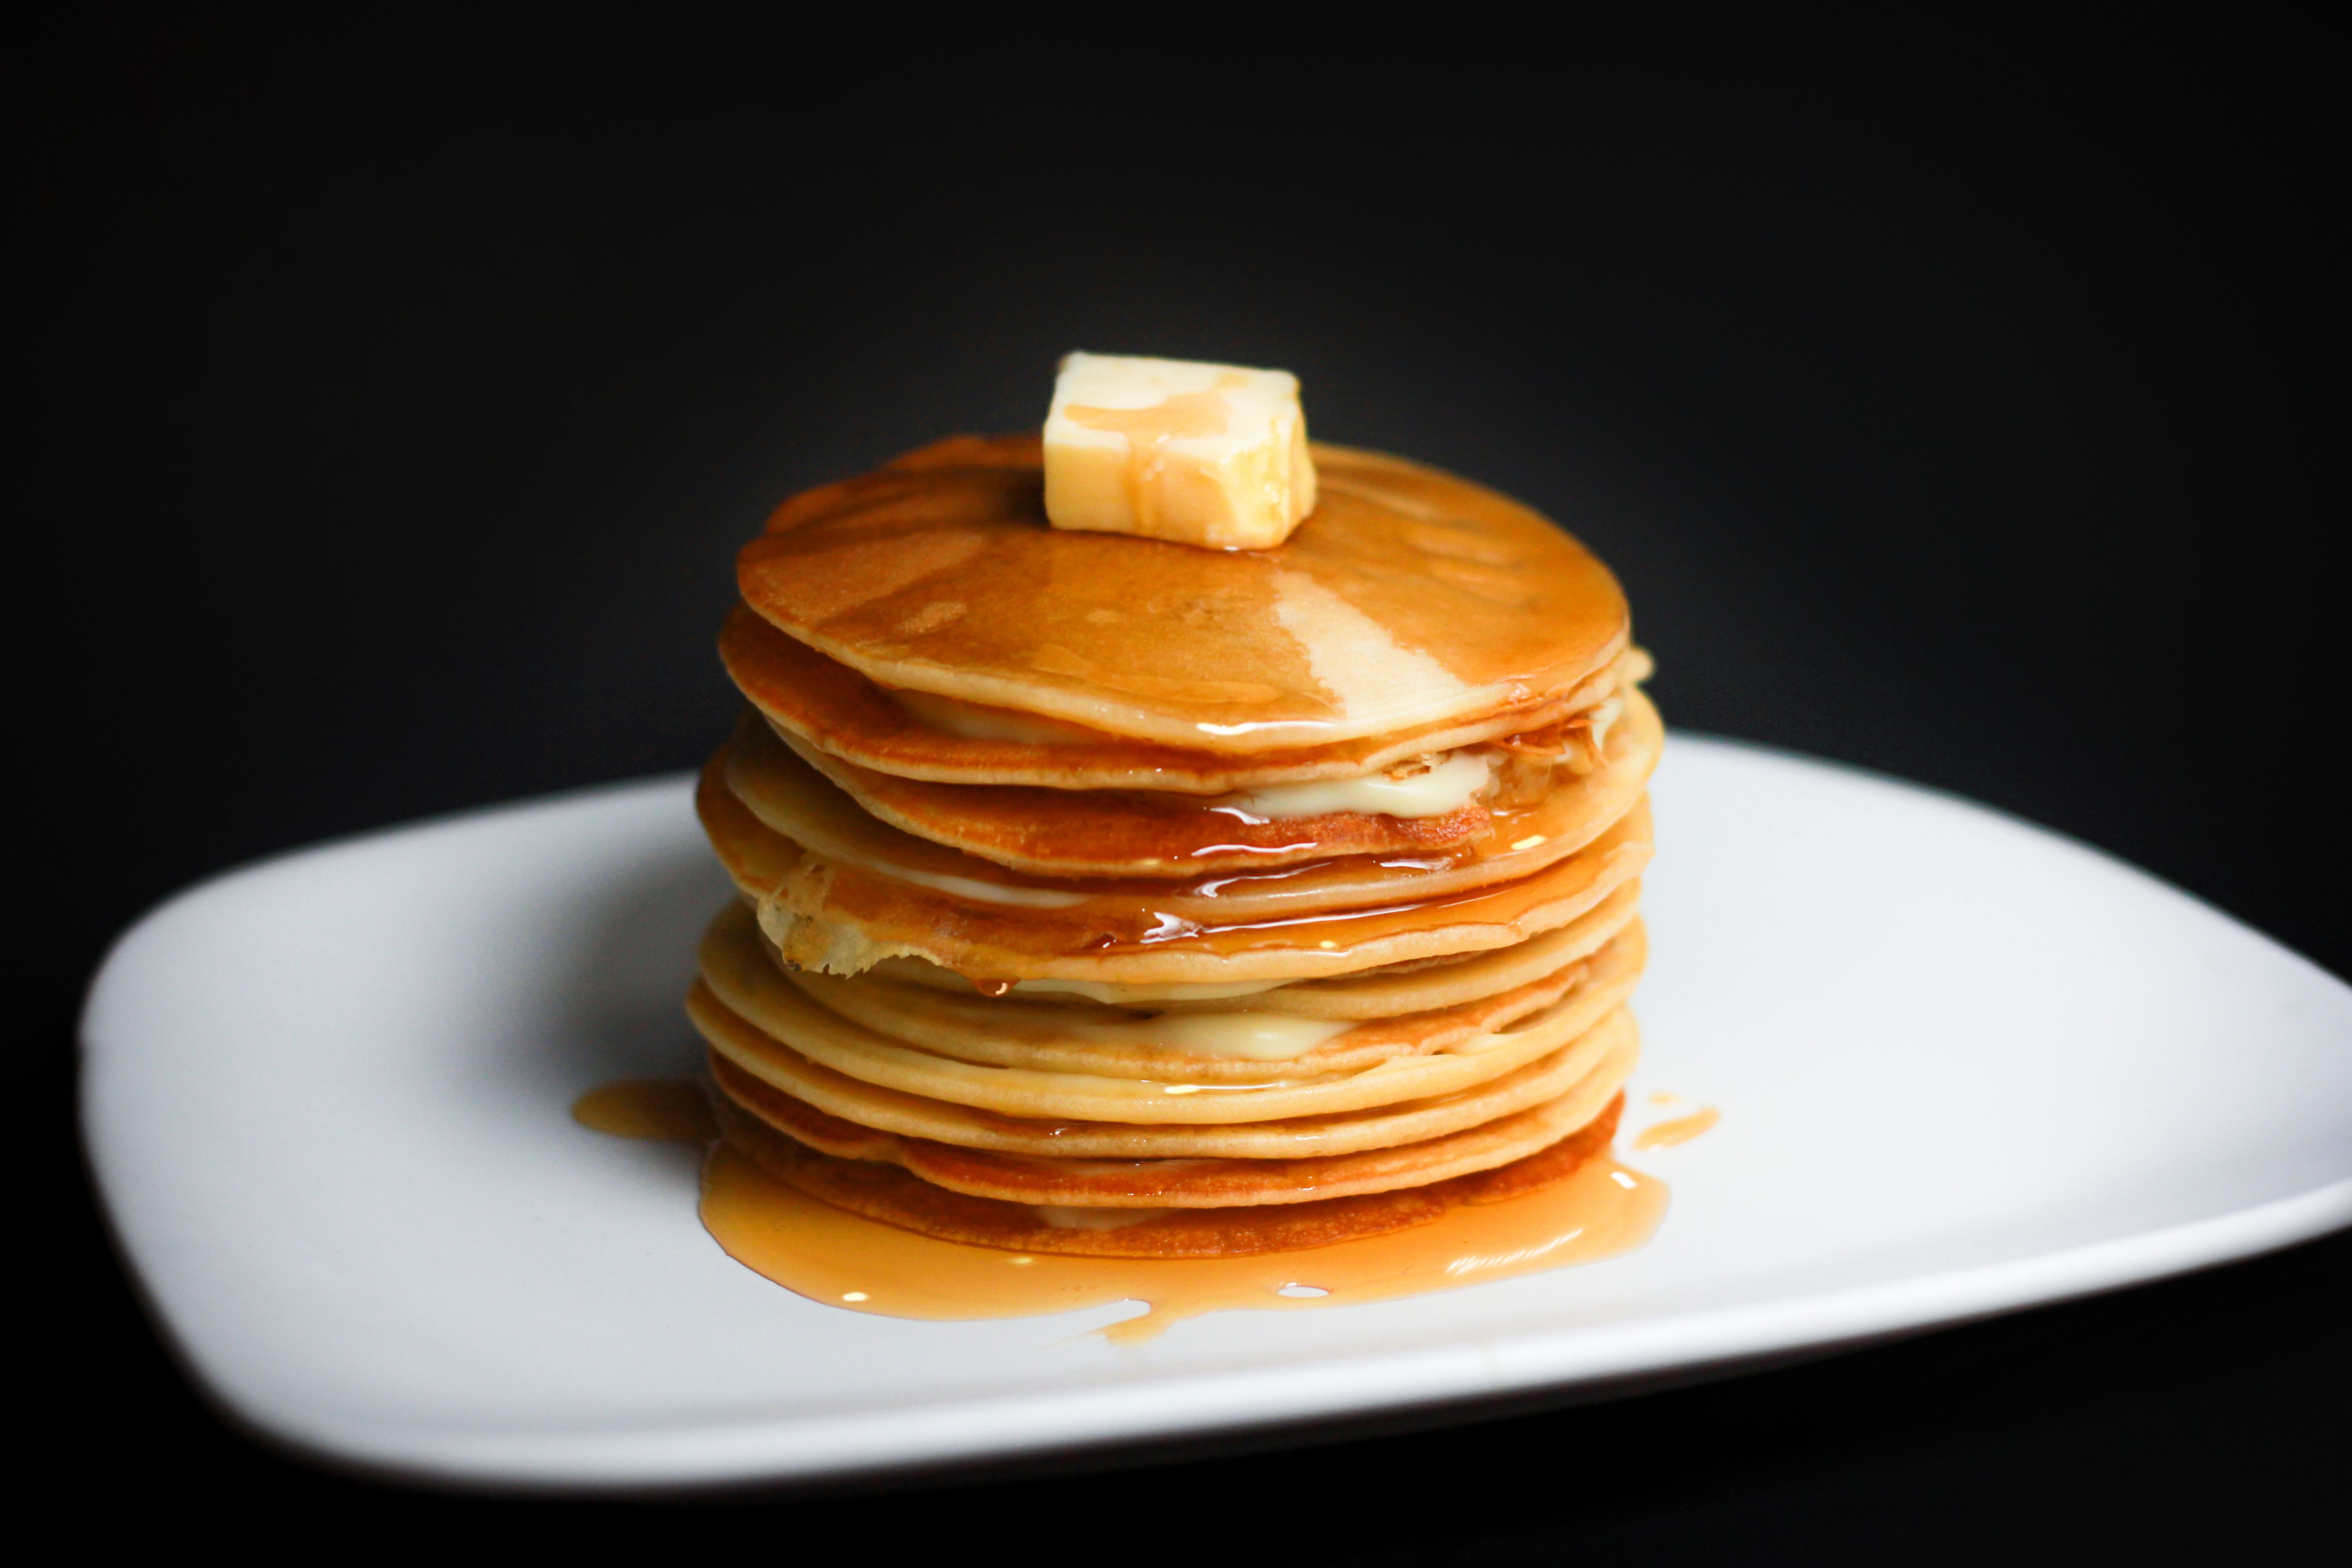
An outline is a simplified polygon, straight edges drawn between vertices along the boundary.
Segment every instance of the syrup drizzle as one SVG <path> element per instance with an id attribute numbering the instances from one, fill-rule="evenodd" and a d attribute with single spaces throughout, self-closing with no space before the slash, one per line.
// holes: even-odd
<path id="1" fill-rule="evenodd" d="M 1693 1113 L 1655 1123 L 1641 1131 L 1633 1141 L 1636 1149 L 1645 1150 L 1679 1144 L 1698 1137 L 1716 1125 L 1720 1120 L 1720 1112 L 1713 1108 L 1706 1108 Z M 1660 1098 L 1653 1096 L 1654 1104 Z"/>
<path id="2" fill-rule="evenodd" d="M 1150 527 L 1163 510 L 1162 484 L 1169 442 L 1217 435 L 1225 430 L 1232 417 L 1232 406 L 1223 394 L 1248 384 L 1246 377 L 1229 374 L 1206 391 L 1170 395 L 1156 405 L 1131 409 L 1071 405 L 1065 408 L 1064 416 L 1086 429 L 1120 434 L 1129 443 L 1123 483 L 1132 515 L 1139 525 Z"/>
<path id="3" fill-rule="evenodd" d="M 1136 1259 L 1013 1253 L 923 1237 L 833 1208 L 774 1179 L 713 1135 L 705 1091 L 687 1082 L 635 1080 L 593 1089 L 573 1108 L 577 1121 L 615 1135 L 712 1143 L 703 1174 L 700 1216 L 723 1250 L 755 1272 L 813 1301 L 887 1316 L 934 1321 L 1035 1316 L 1139 1300 L 1147 1310 L 1099 1331 L 1113 1343 L 1139 1343 L 1183 1319 L 1222 1310 L 1297 1310 L 1391 1299 L 1601 1260 L 1645 1244 L 1663 1216 L 1669 1196 L 1666 1184 L 1601 1154 L 1554 1186 L 1495 1204 L 1461 1205 L 1426 1226 L 1302 1251 L 1213 1259 Z"/>

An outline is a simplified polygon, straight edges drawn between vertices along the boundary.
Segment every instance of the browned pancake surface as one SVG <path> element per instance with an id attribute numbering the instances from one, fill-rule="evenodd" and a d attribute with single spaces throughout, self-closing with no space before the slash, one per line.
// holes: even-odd
<path id="1" fill-rule="evenodd" d="M 1318 509 L 1281 547 L 1263 552 L 1221 552 L 1117 535 L 1055 531 L 1045 523 L 1037 437 L 1002 438 L 982 462 L 971 442 L 793 498 L 738 559 L 743 601 L 775 627 L 875 681 L 1039 714 L 1164 746 L 1241 755 L 1319 745 L 1475 717 L 1565 695 L 1622 652 L 1630 627 L 1622 591 L 1600 562 L 1536 512 L 1468 481 L 1381 455 L 1318 447 Z"/>
<path id="2" fill-rule="evenodd" d="M 1025 1158 L 876 1131 L 818 1110 L 758 1079 L 714 1051 L 709 1067 L 723 1093 L 761 1120 L 813 1149 L 839 1158 L 894 1163 L 950 1191 L 1020 1204 L 1068 1206 L 1231 1208 L 1301 1203 L 1426 1185 L 1513 1163 L 1579 1131 L 1619 1099 L 1622 1073 L 1599 1070 L 1589 1092 L 1571 1090 L 1553 1101 L 1423 1142 L 1319 1159 L 1261 1160 L 1211 1158 L 1113 1161 Z"/>
<path id="3" fill-rule="evenodd" d="M 719 1103 L 727 1139 L 772 1175 L 824 1202 L 887 1225 L 943 1239 L 1019 1252 L 1162 1258 L 1231 1257 L 1325 1246 L 1427 1224 L 1458 1205 L 1504 1201 L 1553 1185 L 1610 1146 L 1622 1108 L 1622 1096 L 1580 1131 L 1511 1163 L 1425 1186 L 1300 1203 L 1162 1214 L 1113 1229 L 1064 1228 L 1045 1223 L 1031 1205 L 950 1192 L 895 1163 L 826 1154 L 777 1130 L 726 1098 Z"/>
<path id="4" fill-rule="evenodd" d="M 1363 1071 L 1382 1062 L 1460 1049 L 1549 1007 L 1579 985 L 1612 992 L 1641 973 L 1646 956 L 1645 932 L 1635 920 L 1589 955 L 1508 989 L 1424 1013 L 1361 1021 L 1294 1056 L 1252 1059 L 1149 1043 L 1154 1026 L 1148 1016 L 1122 1009 L 958 995 L 866 976 L 845 979 L 795 972 L 789 982 L 826 1010 L 889 1038 L 963 1060 L 1039 1070 L 1176 1081 L 1242 1083 Z M 720 918 L 730 924 L 747 920 L 737 910 Z"/>
<path id="5" fill-rule="evenodd" d="M 1131 789 L 1213 795 L 1282 782 L 1349 777 L 1419 756 L 1574 722 L 1626 679 L 1639 679 L 1650 667 L 1645 654 L 1623 655 L 1566 691 L 1528 698 L 1468 719 L 1411 727 L 1381 735 L 1235 755 L 1125 738 L 1068 725 L 1050 743 L 958 735 L 932 727 L 893 699 L 889 690 L 778 630 L 744 605 L 737 605 L 722 628 L 719 647 L 723 664 L 739 689 L 781 731 L 864 767 L 907 778 L 967 784 L 1005 784 L 1074 789 Z"/>
<path id="6" fill-rule="evenodd" d="M 1088 903 L 1098 909 L 1149 907 L 1149 924 L 1170 915 L 1195 922 L 1227 923 L 1429 898 L 1520 879 L 1575 852 L 1631 809 L 1663 749 L 1663 727 L 1654 708 L 1637 689 L 1627 693 L 1624 721 L 1612 728 L 1602 766 L 1568 777 L 1521 809 L 1494 814 L 1473 841 L 1432 854 L 1322 855 L 1297 863 L 1168 878 L 1028 872 L 881 820 L 747 712 L 725 749 L 726 784 L 766 826 L 824 858 L 909 879 L 983 901 L 1041 909 Z M 1056 811 L 1080 833 L 1090 818 L 1106 833 L 1119 831 L 1120 805 L 1074 791 Z M 1155 824 L 1131 823 L 1129 847 L 1150 855 L 1150 835 Z M 1193 834 L 1211 833 L 1221 814 L 1196 808 Z M 965 792 L 957 786 L 924 786 L 950 795 Z M 1349 820 L 1369 824 L 1384 819 L 1359 815 Z"/>
<path id="7" fill-rule="evenodd" d="M 745 843 L 735 814 L 715 804 L 704 807 L 706 821 L 722 821 L 730 837 L 712 837 L 742 890 L 756 901 L 762 927 L 791 963 L 828 973 L 854 973 L 892 956 L 919 957 L 977 980 L 1016 981 L 1045 976 L 1136 984 L 1315 979 L 1402 962 L 1506 947 L 1569 922 L 1639 875 L 1650 854 L 1652 824 L 1645 801 L 1582 849 L 1528 877 L 1462 893 L 1388 904 L 1370 911 L 1292 916 L 1219 926 L 1165 915 L 1147 904 L 1093 900 L 1061 909 L 982 904 L 904 880 L 800 852 L 779 834 Z M 761 877 L 788 858 L 793 866 L 780 879 L 761 885 Z"/>
<path id="8" fill-rule="evenodd" d="M 1453 1007 L 1526 985 L 1591 956 L 1631 923 L 1638 907 L 1640 882 L 1622 882 L 1585 913 L 1559 927 L 1503 950 L 1399 963 L 1325 980 L 1255 984 L 1205 996 L 1186 995 L 1181 988 L 1103 987 L 1074 991 L 1068 982 L 1045 981 L 1018 984 L 1010 994 L 1024 1001 L 1167 1014 L 1259 1010 L 1324 1020 L 1366 1021 L 1403 1016 Z M 969 996 L 979 994 L 972 984 L 952 972 L 915 959 L 888 960 L 867 972 L 883 980 Z"/>
<path id="9" fill-rule="evenodd" d="M 1239 869 L 1261 869 L 1346 855 L 1426 855 L 1465 848 L 1490 835 L 1494 815 L 1481 803 L 1426 819 L 1339 812 L 1271 821 L 1210 806 L 1197 798 L 1156 792 L 1067 790 L 1031 786 L 950 784 L 898 778 L 846 762 L 788 735 L 796 753 L 879 819 L 903 830 L 1014 868 L 1045 876 L 1189 876 Z"/>

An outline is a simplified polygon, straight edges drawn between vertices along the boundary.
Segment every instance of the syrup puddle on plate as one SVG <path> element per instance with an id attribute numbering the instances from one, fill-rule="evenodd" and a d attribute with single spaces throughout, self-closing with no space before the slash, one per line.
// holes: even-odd
<path id="1" fill-rule="evenodd" d="M 1668 1204 L 1666 1184 L 1601 1153 L 1553 1186 L 1502 1202 L 1456 1206 L 1433 1222 L 1401 1231 L 1310 1249 L 1216 1259 L 1132 1259 L 1009 1252 L 923 1237 L 833 1208 L 768 1175 L 737 1151 L 717 1141 L 704 1089 L 676 1080 L 629 1080 L 589 1091 L 572 1108 L 582 1124 L 618 1136 L 710 1144 L 702 1177 L 701 1221 L 724 1251 L 752 1270 L 804 1298 L 849 1310 L 908 1319 L 950 1320 L 1046 1315 L 1130 1300 L 1147 1304 L 1148 1311 L 1102 1329 L 1105 1339 L 1128 1344 L 1153 1338 L 1175 1321 L 1217 1310 L 1309 1309 L 1412 1295 L 1599 1260 L 1636 1249 L 1653 1235 Z"/>

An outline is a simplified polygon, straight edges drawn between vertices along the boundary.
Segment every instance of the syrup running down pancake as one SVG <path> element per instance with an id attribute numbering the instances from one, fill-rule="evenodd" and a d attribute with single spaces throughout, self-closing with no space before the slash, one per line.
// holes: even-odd
<path id="1" fill-rule="evenodd" d="M 972 1247 L 1100 1258 L 1213 1259 L 1352 1243 L 1556 1185 L 1606 1152 L 1639 1042 L 1627 1005 L 1647 953 L 1636 902 L 1652 833 L 1645 788 L 1664 736 L 1616 581 L 1567 533 L 1507 497 L 1398 458 L 1316 445 L 1314 510 L 1274 548 L 1234 551 L 1048 526 L 1036 438 L 959 437 L 786 501 L 738 561 L 741 600 L 721 633 L 721 657 L 749 707 L 701 780 L 697 811 L 740 898 L 711 925 L 688 1013 L 709 1045 L 726 1142 L 769 1180 L 877 1224 Z"/>

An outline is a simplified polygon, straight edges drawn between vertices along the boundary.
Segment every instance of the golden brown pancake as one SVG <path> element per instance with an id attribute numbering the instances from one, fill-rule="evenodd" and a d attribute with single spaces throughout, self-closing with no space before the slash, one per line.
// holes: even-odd
<path id="1" fill-rule="evenodd" d="M 1045 1068 L 1048 1047 L 1006 1035 L 976 1052 L 951 1055 L 880 1030 L 824 1005 L 855 998 L 856 990 L 842 983 L 807 984 L 779 971 L 746 924 L 722 914 L 700 949 L 701 977 L 730 1010 L 803 1058 L 865 1082 L 938 1100 L 1025 1118 L 1211 1125 L 1297 1119 L 1454 1095 L 1498 1079 L 1563 1047 L 1628 995 L 1640 973 L 1639 933 L 1628 933 L 1605 963 L 1542 1000 L 1494 1018 L 1494 1005 L 1391 1023 L 1384 1032 L 1362 1026 L 1346 1034 L 1386 1034 L 1388 1049 L 1377 1041 L 1354 1048 L 1362 1064 L 1331 1070 L 1319 1062 L 1261 1063 L 1255 1077 L 1182 1071 L 1167 1078 Z M 1083 1042 L 1066 1037 L 1057 1042 L 1064 1058 L 1085 1056 Z"/>
<path id="2" fill-rule="evenodd" d="M 1324 980 L 1195 986 L 1122 986 L 1092 982 L 1045 980 L 1018 982 L 1008 994 L 1022 1000 L 1139 1010 L 1165 1015 L 1249 1009 L 1310 1018 L 1356 1021 L 1390 1018 L 1455 1006 L 1522 986 L 1592 955 L 1629 924 L 1637 910 L 1640 882 L 1622 883 L 1593 908 L 1560 928 L 1491 952 L 1400 963 Z M 974 997 L 981 994 L 970 981 L 935 964 L 910 959 L 890 959 L 866 972 L 876 978 Z"/>
<path id="3" fill-rule="evenodd" d="M 740 1068 L 806 1103 L 868 1129 L 961 1146 L 1036 1157 L 1104 1159 L 1196 1158 L 1276 1159 L 1331 1155 L 1423 1141 L 1481 1124 L 1549 1100 L 1576 1085 L 1612 1053 L 1637 1037 L 1630 1015 L 1620 1005 L 1551 1053 L 1469 1089 L 1430 1100 L 1269 1121 L 1192 1123 L 1061 1120 L 1013 1114 L 939 1100 L 851 1076 L 803 1055 L 728 1007 L 709 984 L 699 982 L 688 996 L 688 1016 L 709 1045 Z M 804 1016 L 792 1022 L 795 1033 L 824 1026 L 821 1017 Z"/>
<path id="4" fill-rule="evenodd" d="M 875 1131 L 800 1102 L 714 1054 L 710 1068 L 722 1093 L 771 1126 L 815 1150 L 839 1158 L 893 1163 L 949 1191 L 1022 1204 L 1088 1208 L 1229 1208 L 1302 1202 L 1424 1185 L 1520 1160 L 1583 1128 L 1617 1099 L 1628 1062 L 1605 1061 L 1567 1093 L 1524 1110 L 1429 1141 L 1332 1157 L 1286 1160 L 1190 1159 L 1096 1161 L 1013 1156 Z"/>
<path id="5" fill-rule="evenodd" d="M 835 758 L 785 731 L 780 736 L 796 754 L 876 817 L 903 831 L 1020 870 L 1048 877 L 1192 876 L 1237 869 L 1263 869 L 1342 856 L 1428 854 L 1461 849 L 1486 836 L 1493 816 L 1482 802 L 1423 819 L 1336 811 L 1309 817 L 1269 820 L 1205 804 L 1219 798 L 1141 791 L 1073 790 L 1034 786 L 950 784 L 899 778 Z"/>
<path id="6" fill-rule="evenodd" d="M 1193 876 L 1179 882 L 1145 878 L 1034 876 L 896 827 L 868 812 L 747 713 L 725 751 L 726 786 L 770 828 L 826 860 L 917 882 L 971 900 L 1045 910 L 1080 904 L 1148 906 L 1152 919 L 1230 923 L 1434 897 L 1529 876 L 1586 845 L 1625 814 L 1644 788 L 1664 741 L 1657 712 L 1638 691 L 1628 691 L 1623 723 L 1613 726 L 1601 767 L 1562 783 L 1523 809 L 1493 813 L 1479 837 L 1454 852 L 1431 855 L 1329 855 L 1309 863 Z M 1113 803 L 1065 806 L 1064 817 L 1095 816 L 1100 832 L 1115 828 L 1120 807 Z M 1198 833 L 1213 832 L 1217 813 L 1200 809 Z M 985 825 L 965 816 L 966 836 L 984 836 Z M 965 793 L 960 786 L 923 786 L 949 795 Z"/>
<path id="7" fill-rule="evenodd" d="M 1018 977 L 1010 982 L 1023 990 L 1061 984 L 1150 992 L 1155 1006 L 1171 1009 L 1221 1005 L 1222 998 L 1198 1001 L 1168 993 L 1188 989 L 1255 994 L 1278 986 L 1281 993 L 1254 1005 L 1315 1016 L 1365 1017 L 1382 1016 L 1382 1010 L 1420 1011 L 1486 992 L 1479 987 L 1519 984 L 1566 961 L 1558 944 L 1574 941 L 1589 916 L 1622 923 L 1647 855 L 1646 821 L 1623 824 L 1625 842 L 1596 844 L 1587 851 L 1609 856 L 1582 893 L 1592 895 L 1557 925 L 1537 925 L 1526 942 L 1491 942 L 1468 944 L 1453 954 L 1417 953 L 1349 964 L 1346 952 L 1327 956 L 1320 947 L 1284 968 L 1305 971 L 1303 979 L 1279 973 L 1256 984 L 1194 964 L 1189 977 L 1162 974 L 1105 976 L 1098 963 L 1056 979 Z M 802 870 L 806 858 L 799 847 L 765 828 L 723 785 L 723 752 L 707 765 L 695 799 L 707 835 L 747 903 L 756 909 Z M 971 988 L 967 973 L 919 954 L 881 959 L 891 977 L 946 987 Z M 1580 893 L 1564 882 L 1556 889 L 1566 901 L 1580 901 Z M 1532 916 L 1547 916 L 1549 906 L 1538 906 Z"/>
<path id="8" fill-rule="evenodd" d="M 1639 976 L 1645 954 L 1643 933 L 1636 921 L 1594 954 L 1507 991 L 1429 1012 L 1358 1022 L 1308 1019 L 1251 1007 L 1244 997 L 1226 1010 L 1152 1015 L 1118 1008 L 961 996 L 866 975 L 845 979 L 797 971 L 786 981 L 826 1010 L 888 1039 L 962 1061 L 1036 1071 L 1178 1082 L 1247 1084 L 1358 1073 L 1398 1058 L 1482 1050 L 1496 1034 L 1550 1006 L 1579 985 L 1609 988 Z"/>
<path id="9" fill-rule="evenodd" d="M 1212 874 L 1263 872 L 1308 862 L 1351 858 L 1494 858 L 1532 835 L 1573 847 L 1577 831 L 1589 838 L 1601 812 L 1613 817 L 1654 765 L 1664 733 L 1654 706 L 1630 687 L 1622 700 L 1623 721 L 1611 725 L 1590 766 L 1557 778 L 1548 761 L 1520 766 L 1523 753 L 1486 747 L 1497 776 L 1478 801 L 1441 816 L 1415 819 L 1374 813 L 1331 811 L 1311 816 L 1269 819 L 1222 800 L 1155 792 L 946 784 L 896 777 L 835 758 L 788 732 L 775 738 L 740 726 L 729 765 L 739 772 L 773 769 L 774 738 L 871 816 L 907 834 L 1022 872 L 1047 878 L 1198 878 Z M 760 813 L 779 830 L 823 852 L 824 847 L 791 823 Z M 1581 810 L 1586 825 L 1564 830 L 1557 820 Z M 758 811 L 756 795 L 739 791 Z"/>
<path id="10" fill-rule="evenodd" d="M 772 1175 L 835 1207 L 935 1237 L 1018 1252 L 1158 1258 L 1216 1258 L 1319 1247 L 1427 1224 L 1460 1204 L 1502 1202 L 1557 1184 L 1610 1145 L 1622 1107 L 1622 1096 L 1580 1130 L 1517 1162 L 1425 1186 L 1309 1202 L 1163 1213 L 1108 1229 L 1055 1226 L 1031 1205 L 952 1192 L 893 1163 L 826 1155 L 772 1128 L 727 1098 L 719 1101 L 720 1119 L 728 1140 Z"/>
<path id="11" fill-rule="evenodd" d="M 728 1139 L 770 1173 L 826 1203 L 930 1237 L 1024 1250 L 1143 1258 L 1230 1257 L 1370 1237 L 1559 1181 L 1608 1142 L 1640 1047 L 1627 1003 L 1647 953 L 1636 904 L 1652 828 L 1644 790 L 1664 738 L 1617 584 L 1578 544 L 1525 507 L 1453 477 L 1377 454 L 1318 447 L 1322 501 L 1283 546 L 1231 552 L 1045 526 L 1036 439 L 958 437 L 787 501 L 738 561 L 743 599 L 721 637 L 722 658 L 753 708 L 703 775 L 696 807 L 743 901 L 713 923 L 687 1011 L 709 1046 Z"/>
<path id="12" fill-rule="evenodd" d="M 1576 721 L 1622 685 L 1646 679 L 1652 661 L 1638 649 L 1629 649 L 1567 692 L 1498 708 L 1475 720 L 1449 721 L 1375 736 L 1239 755 L 1134 741 L 982 704 L 971 729 L 1011 731 L 1012 734 L 958 733 L 920 718 L 896 694 L 789 637 L 739 604 L 730 613 L 719 639 L 722 660 L 738 688 L 776 727 L 835 756 L 896 776 L 954 784 L 1049 786 L 1066 789 L 1128 789 L 1213 795 L 1284 783 L 1360 776 L 1417 757 Z"/>
<path id="13" fill-rule="evenodd" d="M 982 462 L 970 441 L 793 498 L 737 561 L 742 600 L 775 627 L 878 684 L 1017 710 L 1184 751 L 1243 755 L 1324 745 L 1480 717 L 1568 695 L 1626 647 L 1630 624 L 1622 591 L 1601 563 L 1538 513 L 1489 489 L 1401 459 L 1330 447 L 1318 447 L 1318 508 L 1281 547 L 1234 552 L 1047 527 L 1042 507 L 1042 460 L 1035 437 L 1002 437 Z"/>
<path id="14" fill-rule="evenodd" d="M 1531 876 L 1495 887 L 1326 916 L 1306 914 L 1228 925 L 1194 922 L 1143 906 L 1097 900 L 1063 908 L 976 903 L 936 889 L 802 852 L 777 835 L 758 845 L 756 857 L 729 863 L 772 939 L 793 965 L 851 974 L 889 957 L 915 956 L 979 980 L 1013 982 L 1041 977 L 1141 984 L 1317 979 L 1397 963 L 1505 947 L 1570 921 L 1639 874 L 1650 853 L 1650 817 L 1645 803 L 1638 804 L 1591 845 Z M 796 854 L 789 871 L 764 889 L 748 879 Z"/>

